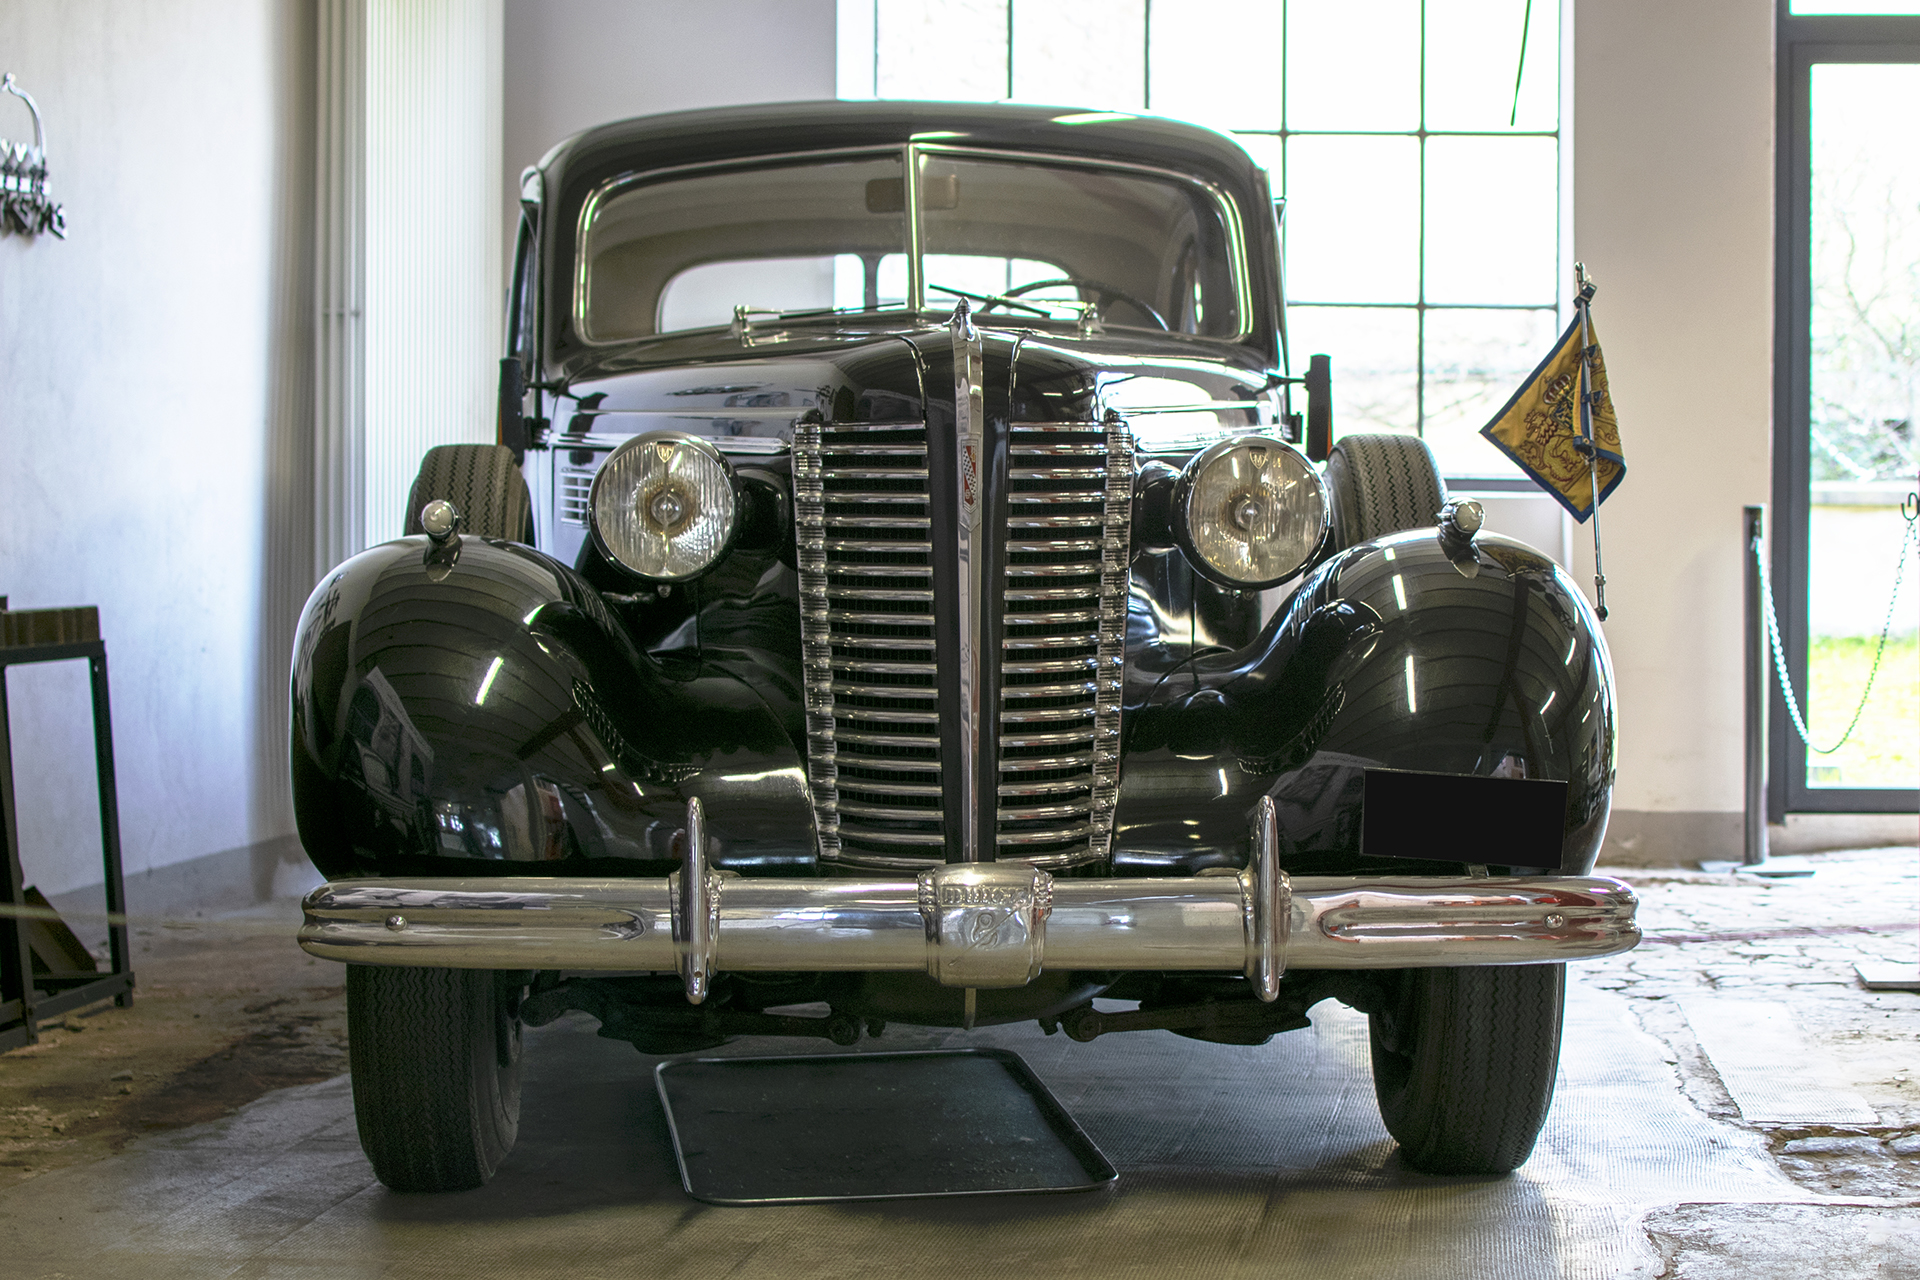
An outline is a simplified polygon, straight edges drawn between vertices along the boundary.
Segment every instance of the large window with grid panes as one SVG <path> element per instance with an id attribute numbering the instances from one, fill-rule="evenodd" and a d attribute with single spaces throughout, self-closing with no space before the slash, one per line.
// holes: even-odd
<path id="1" fill-rule="evenodd" d="M 1290 351 L 1297 374 L 1311 352 L 1333 356 L 1336 433 L 1389 430 L 1422 435 L 1449 476 L 1529 483 L 1477 434 L 1550 347 L 1563 315 L 1562 0 L 1034 0 L 839 0 L 839 93 L 844 98 L 1007 100 L 1107 110 L 1152 111 L 1232 132 L 1270 171 L 1275 192 L 1286 197 L 1284 232 Z"/>

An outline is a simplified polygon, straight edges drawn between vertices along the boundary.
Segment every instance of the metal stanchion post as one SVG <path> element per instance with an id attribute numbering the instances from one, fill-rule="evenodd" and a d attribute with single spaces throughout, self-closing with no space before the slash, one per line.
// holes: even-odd
<path id="1" fill-rule="evenodd" d="M 1805 878 L 1815 873 L 1803 859 L 1771 860 L 1769 853 L 1767 819 L 1766 713 L 1770 670 L 1764 612 L 1762 550 L 1764 530 L 1764 507 L 1746 506 L 1743 513 L 1744 605 L 1744 809 L 1743 854 L 1742 861 L 1702 861 L 1701 869 L 1710 873 L 1741 873 L 1776 878 Z"/>
<path id="2" fill-rule="evenodd" d="M 1766 638 L 1762 613 L 1759 549 L 1763 538 L 1763 508 L 1749 505 L 1744 510 L 1746 571 L 1744 575 L 1745 657 L 1745 781 L 1743 866 L 1762 866 L 1769 860 L 1766 803 L 1766 712 L 1768 679 Z"/>

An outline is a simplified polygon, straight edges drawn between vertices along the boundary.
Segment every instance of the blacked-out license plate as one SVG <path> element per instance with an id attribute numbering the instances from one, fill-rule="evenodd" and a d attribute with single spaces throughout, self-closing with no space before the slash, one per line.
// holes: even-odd
<path id="1" fill-rule="evenodd" d="M 1568 787 L 1565 781 L 1492 778 L 1376 768 L 1365 769 L 1361 839 L 1362 856 L 1560 869 Z"/>

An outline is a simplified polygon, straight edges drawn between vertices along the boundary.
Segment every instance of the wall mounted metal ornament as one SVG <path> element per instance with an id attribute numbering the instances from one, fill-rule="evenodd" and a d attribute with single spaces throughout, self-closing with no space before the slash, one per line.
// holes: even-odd
<path id="1" fill-rule="evenodd" d="M 12 74 L 8 72 L 0 81 L 0 91 L 21 98 L 33 117 L 34 139 L 32 144 L 14 143 L 0 137 L 0 228 L 30 237 L 47 231 L 64 240 L 65 220 L 63 207 L 49 198 L 47 191 L 47 163 L 44 131 L 38 107 L 31 95 L 17 85 Z"/>

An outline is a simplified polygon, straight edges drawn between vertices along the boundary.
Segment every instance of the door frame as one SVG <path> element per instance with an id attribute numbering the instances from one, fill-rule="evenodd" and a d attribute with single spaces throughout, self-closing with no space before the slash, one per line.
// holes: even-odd
<path id="1" fill-rule="evenodd" d="M 1920 63 L 1920 16 L 1790 15 L 1787 0 L 1777 0 L 1777 50 L 1773 504 L 1770 574 L 1788 666 L 1803 697 L 1807 686 L 1809 638 L 1810 519 L 1811 101 L 1811 67 L 1823 63 Z M 1806 782 L 1808 749 L 1793 730 L 1777 680 L 1772 682 L 1768 711 L 1769 822 L 1782 823 L 1789 812 L 1920 812 L 1920 788 L 1812 788 Z"/>

